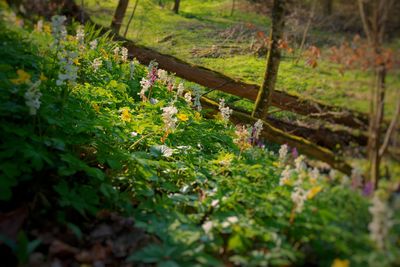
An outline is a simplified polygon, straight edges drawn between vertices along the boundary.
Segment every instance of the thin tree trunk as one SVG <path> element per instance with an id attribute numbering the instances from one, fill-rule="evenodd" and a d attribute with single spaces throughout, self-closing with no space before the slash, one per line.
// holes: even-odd
<path id="1" fill-rule="evenodd" d="M 381 66 L 376 73 L 376 83 L 373 102 L 373 115 L 370 121 L 370 129 L 368 147 L 369 151 L 370 169 L 370 180 L 376 188 L 380 175 L 380 167 L 381 157 L 379 152 L 380 148 L 381 130 L 381 126 L 383 118 L 383 114 L 385 90 L 385 81 L 386 71 L 385 66 Z"/>
<path id="2" fill-rule="evenodd" d="M 124 17 L 129 3 L 129 0 L 119 0 L 118 5 L 115 11 L 112 21 L 111 25 L 111 29 L 117 34 L 119 33 Z"/>
<path id="3" fill-rule="evenodd" d="M 179 10 L 180 0 L 175 0 L 173 10 L 177 15 L 179 12 Z"/>
<path id="4" fill-rule="evenodd" d="M 384 141 L 381 147 L 379 152 L 379 156 L 382 157 L 388 148 L 390 140 L 393 134 L 396 129 L 396 126 L 399 120 L 400 116 L 400 94 L 398 94 L 397 99 L 398 101 L 395 113 L 387 130 L 384 139 Z"/>
<path id="5" fill-rule="evenodd" d="M 301 57 L 303 48 L 304 46 L 307 35 L 312 21 L 314 17 L 317 0 L 313 0 L 312 6 L 311 8 L 310 15 L 303 33 L 302 40 L 299 49 L 299 55 L 296 60 L 295 63 L 297 64 L 299 61 Z"/>
<path id="6" fill-rule="evenodd" d="M 233 0 L 232 1 L 231 13 L 230 16 L 233 16 L 235 8 L 235 2 L 237 1 Z"/>
<path id="7" fill-rule="evenodd" d="M 283 39 L 284 24 L 285 2 L 284 0 L 273 0 L 272 19 L 272 28 L 270 34 L 270 43 L 267 58 L 267 64 L 263 84 L 259 90 L 252 116 L 260 118 L 266 118 L 268 114 L 268 109 L 271 103 L 271 95 L 275 89 L 275 85 L 278 73 L 279 66 L 281 57 L 281 52 L 279 46 L 279 41 Z"/>
<path id="8" fill-rule="evenodd" d="M 126 37 L 128 30 L 133 18 L 138 5 L 139 0 L 136 0 L 135 4 L 129 19 L 126 27 L 124 33 L 124 38 Z"/>

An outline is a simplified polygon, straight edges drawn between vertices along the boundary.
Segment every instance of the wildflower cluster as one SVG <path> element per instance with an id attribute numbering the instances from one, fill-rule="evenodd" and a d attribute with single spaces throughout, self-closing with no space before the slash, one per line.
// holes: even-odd
<path id="1" fill-rule="evenodd" d="M 157 63 L 153 61 L 149 63 L 148 69 L 148 73 L 146 78 L 145 79 L 144 76 L 140 82 L 141 86 L 141 91 L 138 93 L 140 97 L 143 101 L 147 101 L 148 98 L 151 94 L 151 89 L 158 77 L 158 74 Z M 150 91 L 148 97 L 146 96 L 147 91 Z"/>
<path id="2" fill-rule="evenodd" d="M 29 114 L 31 115 L 35 115 L 37 114 L 37 110 L 39 109 L 41 104 L 40 99 L 42 95 L 43 94 L 39 91 L 39 87 L 41 83 L 40 79 L 39 81 L 35 82 L 26 92 L 24 95 L 25 101 L 25 103 L 29 109 Z"/>
<path id="3" fill-rule="evenodd" d="M 94 70 L 94 72 L 98 72 L 97 71 L 102 65 L 102 60 L 101 58 L 98 58 L 94 59 L 94 60 L 92 64 L 92 66 Z"/>
<path id="4" fill-rule="evenodd" d="M 258 119 L 254 125 L 252 129 L 251 140 L 253 145 L 260 140 L 259 139 L 260 135 L 263 129 L 263 124 L 262 120 Z"/>
<path id="5" fill-rule="evenodd" d="M 162 112 L 162 117 L 164 124 L 164 130 L 167 132 L 169 132 L 175 129 L 177 120 L 178 119 L 174 116 L 176 115 L 178 111 L 176 107 L 172 106 L 168 106 L 163 108 L 162 107 L 163 114 Z"/>
<path id="6" fill-rule="evenodd" d="M 193 90 L 195 96 L 194 99 L 194 105 L 198 112 L 199 110 L 199 113 L 202 109 L 201 102 L 200 103 L 201 95 L 200 88 L 197 86 L 195 86 Z"/>
<path id="7" fill-rule="evenodd" d="M 84 46 L 84 40 L 85 36 L 84 27 L 81 25 L 79 25 L 77 29 L 76 36 L 77 37 L 75 37 L 78 43 L 79 49 L 79 50 L 83 50 Z"/>
<path id="8" fill-rule="evenodd" d="M 384 198 L 382 193 L 378 189 L 375 193 L 372 199 L 372 204 L 369 209 L 369 211 L 372 216 L 372 221 L 369 223 L 368 228 L 370 232 L 370 237 L 375 243 L 378 249 L 384 249 L 385 247 L 386 240 L 388 236 L 390 228 L 393 226 L 393 221 L 392 219 L 393 215 L 393 211 L 389 207 L 387 202 Z"/>
<path id="9" fill-rule="evenodd" d="M 97 47 L 98 43 L 97 39 L 93 40 L 89 43 L 89 45 L 91 50 L 95 50 Z"/>
<path id="10" fill-rule="evenodd" d="M 64 25 L 66 18 L 65 16 L 61 16 L 57 15 L 52 17 L 52 34 L 54 38 L 54 43 L 52 43 L 56 46 L 60 46 L 65 39 L 67 35 L 67 31 Z"/>
<path id="11" fill-rule="evenodd" d="M 241 152 L 251 147 L 251 145 L 249 141 L 250 139 L 250 134 L 248 129 L 244 125 L 242 126 L 238 125 L 236 128 L 235 132 L 236 138 L 234 139 L 234 143 L 239 147 L 240 151 Z"/>
<path id="12" fill-rule="evenodd" d="M 321 184 L 319 183 L 320 179 L 320 174 L 318 168 L 309 169 L 305 161 L 305 156 L 303 155 L 297 156 L 297 150 L 293 150 L 292 157 L 289 157 L 289 146 L 285 144 L 280 147 L 279 154 L 279 158 L 280 162 L 278 166 L 282 167 L 285 166 L 281 174 L 279 185 L 282 186 L 293 186 L 293 190 L 291 194 L 291 198 L 294 205 L 293 211 L 291 219 L 294 219 L 294 213 L 300 213 L 303 211 L 305 202 L 308 199 L 313 199 L 323 188 Z"/>
<path id="13" fill-rule="evenodd" d="M 219 110 L 222 118 L 225 123 L 227 123 L 228 122 L 231 115 L 233 111 L 232 109 L 231 109 L 227 106 L 225 106 L 225 100 L 222 98 L 221 97 L 219 104 Z"/>
<path id="14" fill-rule="evenodd" d="M 73 51 L 64 51 L 64 53 L 60 53 L 59 60 L 59 64 L 61 67 L 61 69 L 57 79 L 56 84 L 60 86 L 61 85 L 67 84 L 74 85 L 76 81 L 78 74 L 78 66 L 74 65 L 78 57 L 77 53 Z"/>

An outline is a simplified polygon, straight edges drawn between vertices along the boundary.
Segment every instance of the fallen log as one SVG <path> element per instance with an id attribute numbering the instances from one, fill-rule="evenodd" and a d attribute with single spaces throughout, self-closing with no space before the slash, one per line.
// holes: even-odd
<path id="1" fill-rule="evenodd" d="M 310 125 L 300 124 L 293 121 L 292 122 L 281 120 L 271 116 L 267 116 L 267 120 L 270 124 L 276 128 L 280 129 L 290 134 L 299 136 L 311 141 L 320 146 L 325 147 L 332 150 L 336 150 L 340 148 L 346 147 L 352 143 L 364 146 L 367 144 L 368 139 L 366 133 L 357 131 L 350 129 L 334 129 L 322 125 L 312 126 Z M 246 110 L 228 105 L 232 109 L 250 115 L 252 114 Z"/>
<path id="2" fill-rule="evenodd" d="M 267 140 L 279 144 L 286 144 L 292 147 L 296 147 L 300 152 L 312 158 L 325 162 L 333 168 L 338 170 L 349 176 L 351 175 L 352 167 L 339 157 L 338 157 L 330 150 L 317 145 L 305 139 L 286 133 L 283 131 L 274 127 L 267 121 L 263 120 L 263 129 L 261 136 Z M 257 119 L 245 113 L 234 110 L 229 120 L 236 124 L 254 124 L 257 120 Z M 201 102 L 204 108 L 217 111 L 219 107 L 218 103 L 208 98 L 202 97 Z"/>

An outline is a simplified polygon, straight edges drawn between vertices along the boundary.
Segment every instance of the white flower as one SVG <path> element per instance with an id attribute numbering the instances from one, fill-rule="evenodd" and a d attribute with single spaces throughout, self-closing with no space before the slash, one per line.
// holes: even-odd
<path id="1" fill-rule="evenodd" d="M 233 111 L 233 110 L 226 106 L 225 105 L 225 101 L 222 97 L 220 100 L 219 107 L 220 113 L 222 118 L 225 123 L 228 122 L 231 115 Z"/>
<path id="2" fill-rule="evenodd" d="M 115 47 L 113 51 L 114 53 L 114 58 L 117 60 L 119 57 L 119 53 L 120 49 L 117 45 L 117 47 Z"/>
<path id="3" fill-rule="evenodd" d="M 294 162 L 295 162 L 295 164 L 297 172 L 301 172 L 306 170 L 307 168 L 307 167 L 304 160 L 305 160 L 305 156 L 303 155 L 301 155 L 297 157 Z"/>
<path id="4" fill-rule="evenodd" d="M 165 131 L 169 131 L 175 129 L 176 125 L 177 118 L 174 116 L 176 115 L 178 111 L 176 107 L 172 106 L 170 106 L 162 108 L 163 113 L 162 116 L 164 124 L 164 129 Z"/>
<path id="5" fill-rule="evenodd" d="M 320 176 L 320 173 L 318 168 L 314 167 L 312 171 L 311 170 L 310 175 L 311 179 L 318 180 Z"/>
<path id="6" fill-rule="evenodd" d="M 96 38 L 95 40 L 94 40 L 89 43 L 90 47 L 90 49 L 95 50 L 97 48 L 98 42 Z"/>
<path id="7" fill-rule="evenodd" d="M 92 66 L 94 70 L 94 72 L 98 72 L 96 71 L 102 66 L 102 62 L 101 58 L 98 58 L 94 59 L 94 60 L 92 64 Z"/>
<path id="8" fill-rule="evenodd" d="M 293 173 L 293 170 L 289 167 L 291 166 L 286 166 L 284 170 L 281 174 L 281 176 L 280 180 L 279 185 L 282 186 L 288 183 L 289 183 L 291 177 Z"/>
<path id="9" fill-rule="evenodd" d="M 123 62 L 126 62 L 128 58 L 128 49 L 124 47 L 122 47 L 121 52 L 121 58 Z"/>
<path id="10" fill-rule="evenodd" d="M 172 149 L 165 145 L 159 145 L 154 147 L 158 150 L 159 150 L 164 157 L 169 157 L 173 155 L 174 151 L 174 149 Z"/>
<path id="11" fill-rule="evenodd" d="M 39 32 L 42 32 L 43 30 L 43 20 L 41 19 L 37 22 L 36 26 L 36 30 Z"/>
<path id="12" fill-rule="evenodd" d="M 292 191 L 291 198 L 292 200 L 295 205 L 295 212 L 300 213 L 301 213 L 304 207 L 304 203 L 307 197 L 307 192 L 303 189 L 300 187 L 296 187 L 293 192 Z"/>
<path id="13" fill-rule="evenodd" d="M 216 207 L 219 203 L 220 202 L 217 198 L 216 200 L 213 200 L 211 204 L 212 207 Z"/>
<path id="14" fill-rule="evenodd" d="M 183 83 L 179 83 L 177 90 L 177 94 L 178 96 L 182 96 L 183 93 L 185 89 Z"/>
<path id="15" fill-rule="evenodd" d="M 254 137 L 255 139 L 259 139 L 259 136 L 263 128 L 263 123 L 259 118 L 256 123 L 254 125 Z"/>
<path id="16" fill-rule="evenodd" d="M 52 34 L 54 38 L 54 45 L 60 45 L 61 43 L 65 38 L 67 34 L 66 29 L 64 25 L 66 18 L 67 17 L 63 16 L 56 15 L 51 18 L 52 22 Z"/>
<path id="17" fill-rule="evenodd" d="M 69 84 L 75 84 L 77 78 L 78 68 L 75 64 L 74 66 L 74 61 L 77 57 L 77 53 L 69 51 L 68 50 L 64 56 L 60 55 L 60 63 L 61 67 L 60 72 L 58 75 L 58 80 L 57 78 L 56 84 L 60 86 L 66 83 Z"/>
<path id="18" fill-rule="evenodd" d="M 229 217 L 220 225 L 224 228 L 226 228 L 233 224 L 237 223 L 239 221 L 237 217 L 235 216 L 231 216 Z"/>
<path id="19" fill-rule="evenodd" d="M 189 104 L 187 105 L 191 105 L 192 97 L 190 92 L 186 92 L 188 93 L 185 93 L 184 97 L 186 102 Z"/>
<path id="20" fill-rule="evenodd" d="M 82 45 L 84 44 L 84 39 L 85 35 L 84 28 L 81 24 L 80 26 L 78 26 L 77 30 L 76 37 L 75 37 L 79 44 Z"/>
<path id="21" fill-rule="evenodd" d="M 134 60 L 132 60 L 129 65 L 130 67 L 130 79 L 132 80 L 134 77 L 135 64 Z"/>
<path id="22" fill-rule="evenodd" d="M 281 162 L 285 162 L 287 158 L 288 150 L 288 146 L 285 144 L 281 146 L 279 150 L 279 158 Z"/>
<path id="23" fill-rule="evenodd" d="M 158 77 L 161 82 L 165 84 L 168 80 L 168 75 L 167 71 L 166 71 L 162 69 L 158 69 L 157 74 Z"/>
<path id="24" fill-rule="evenodd" d="M 393 224 L 392 218 L 393 212 L 389 207 L 385 201 L 381 199 L 376 192 L 372 200 L 372 205 L 369 209 L 370 213 L 372 216 L 372 220 L 368 226 L 370 233 L 370 237 L 376 244 L 379 249 L 384 249 L 385 245 L 385 241 L 389 232 L 389 231 Z"/>
<path id="25" fill-rule="evenodd" d="M 239 220 L 237 216 L 231 216 L 227 218 L 227 221 L 232 224 L 234 224 L 238 222 Z"/>
<path id="26" fill-rule="evenodd" d="M 27 91 L 24 95 L 25 100 L 25 104 L 29 107 L 29 114 L 31 115 L 35 115 L 37 114 L 37 110 L 39 109 L 41 104 L 40 99 L 42 95 L 38 88 L 40 86 L 41 82 L 40 80 L 36 82 L 27 90 Z"/>
<path id="27" fill-rule="evenodd" d="M 200 88 L 196 86 L 195 88 L 194 86 L 194 92 L 195 96 L 194 101 L 194 106 L 198 109 L 196 110 L 200 112 L 202 110 L 201 101 L 200 103 L 201 95 Z"/>
<path id="28" fill-rule="evenodd" d="M 211 221 L 206 221 L 202 226 L 202 227 L 206 234 L 210 233 L 213 227 L 213 222 Z"/>
<path id="29" fill-rule="evenodd" d="M 145 94 L 149 89 L 151 87 L 151 83 L 148 79 L 147 80 L 144 76 L 140 82 L 141 86 L 141 90 L 139 94 L 141 98 L 143 101 L 147 99 L 146 98 Z"/>
<path id="30" fill-rule="evenodd" d="M 337 171 L 333 169 L 331 169 L 329 173 L 329 177 L 333 180 L 335 180 L 337 175 Z"/>
<path id="31" fill-rule="evenodd" d="M 135 137 L 139 134 L 138 133 L 134 131 L 130 133 L 131 137 Z"/>

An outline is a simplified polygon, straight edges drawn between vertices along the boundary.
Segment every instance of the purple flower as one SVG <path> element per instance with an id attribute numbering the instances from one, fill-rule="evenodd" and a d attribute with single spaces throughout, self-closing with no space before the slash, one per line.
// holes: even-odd
<path id="1" fill-rule="evenodd" d="M 260 140 L 258 140 L 257 145 L 259 148 L 264 149 L 265 148 L 265 144 Z"/>
<path id="2" fill-rule="evenodd" d="M 298 153 L 297 149 L 294 147 L 292 150 L 292 154 L 293 158 L 297 158 L 299 154 Z"/>
<path id="3" fill-rule="evenodd" d="M 372 182 L 370 181 L 369 181 L 365 183 L 363 190 L 363 195 L 366 196 L 370 196 L 374 190 L 374 186 Z"/>

